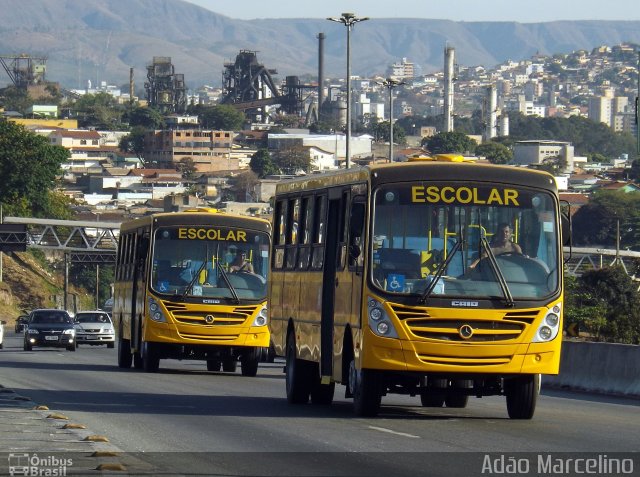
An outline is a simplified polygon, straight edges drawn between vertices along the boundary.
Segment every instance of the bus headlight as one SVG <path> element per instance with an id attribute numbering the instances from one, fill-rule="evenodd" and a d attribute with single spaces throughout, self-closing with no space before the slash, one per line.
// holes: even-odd
<path id="1" fill-rule="evenodd" d="M 555 305 L 552 309 L 548 311 L 537 330 L 532 342 L 547 342 L 555 339 L 559 332 L 560 324 L 561 303 Z"/>
<path id="2" fill-rule="evenodd" d="M 376 335 L 391 338 L 397 338 L 398 336 L 390 318 L 384 310 L 382 304 L 373 298 L 368 298 L 368 315 L 369 327 Z"/>
<path id="3" fill-rule="evenodd" d="M 255 318 L 253 322 L 252 326 L 263 326 L 267 325 L 268 321 L 268 312 L 267 307 L 263 307 Z"/>
<path id="4" fill-rule="evenodd" d="M 148 306 L 149 316 L 153 321 L 158 322 L 168 322 L 159 304 L 153 297 L 149 297 L 148 302 Z"/>

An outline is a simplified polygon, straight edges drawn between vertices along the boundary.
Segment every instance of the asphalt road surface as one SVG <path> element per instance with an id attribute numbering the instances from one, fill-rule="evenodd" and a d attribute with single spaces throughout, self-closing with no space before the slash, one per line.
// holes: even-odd
<path id="1" fill-rule="evenodd" d="M 376 418 L 357 418 L 352 414 L 352 401 L 344 398 L 344 387 L 337 386 L 333 406 L 289 405 L 286 401 L 282 359 L 272 363 L 261 363 L 257 378 L 242 377 L 239 373 L 206 372 L 205 362 L 162 360 L 158 374 L 117 368 L 116 349 L 81 345 L 76 352 L 50 348 L 36 348 L 30 352 L 23 351 L 21 337 L 6 329 L 4 349 L 0 350 L 0 384 L 68 416 L 109 439 L 111 443 L 127 453 L 137 453 L 168 475 L 338 475 L 487 475 L 486 466 L 495 472 L 500 463 L 519 462 L 549 459 L 562 465 L 566 459 L 581 455 L 607 462 L 640 450 L 640 401 L 636 400 L 548 390 L 543 389 L 534 418 L 529 421 L 509 420 L 504 397 L 471 398 L 466 409 L 422 408 L 418 397 L 390 395 L 383 398 L 381 414 Z M 634 472 L 639 471 L 636 453 Z"/>

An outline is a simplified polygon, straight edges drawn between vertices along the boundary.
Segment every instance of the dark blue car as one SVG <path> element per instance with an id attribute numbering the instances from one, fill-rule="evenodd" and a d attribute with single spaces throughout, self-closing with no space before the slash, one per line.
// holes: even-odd
<path id="1" fill-rule="evenodd" d="M 31 312 L 24 331 L 24 351 L 31 351 L 34 346 L 45 347 L 64 347 L 69 351 L 76 351 L 76 346 L 74 322 L 70 315 L 65 310 L 51 309 L 38 309 Z"/>

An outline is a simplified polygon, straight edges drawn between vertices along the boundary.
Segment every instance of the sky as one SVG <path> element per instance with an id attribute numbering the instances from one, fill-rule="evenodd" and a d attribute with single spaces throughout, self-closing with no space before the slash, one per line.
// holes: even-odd
<path id="1" fill-rule="evenodd" d="M 361 17 L 380 18 L 411 18 L 444 19 L 458 21 L 515 21 L 525 23 L 561 20 L 640 20 L 640 8 L 637 0 L 535 0 L 531 1 L 515 0 L 451 0 L 445 1 L 423 0 L 395 0 L 391 1 L 373 0 L 252 0 L 185 0 L 226 16 L 236 19 L 281 18 L 316 18 L 339 17 L 342 12 L 351 12 Z"/>

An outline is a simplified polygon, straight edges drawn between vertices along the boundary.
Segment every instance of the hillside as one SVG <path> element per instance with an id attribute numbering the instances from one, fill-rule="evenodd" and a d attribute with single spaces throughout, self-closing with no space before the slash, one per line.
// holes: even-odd
<path id="1" fill-rule="evenodd" d="M 3 254 L 3 280 L 0 284 L 0 318 L 7 322 L 7 326 L 11 329 L 17 316 L 32 309 L 51 306 L 56 307 L 56 300 L 61 300 L 63 295 L 63 277 L 59 275 L 53 275 L 50 271 L 45 269 L 28 253 Z M 71 289 L 70 292 L 75 293 L 82 301 L 80 309 L 92 309 L 92 298 L 87 296 L 87 292 Z"/>
<path id="2" fill-rule="evenodd" d="M 57 81 L 70 88 L 84 87 L 89 78 L 94 84 L 98 79 L 119 85 L 128 83 L 129 68 L 133 66 L 136 85 L 140 90 L 146 78 L 146 68 L 154 56 L 170 56 L 177 73 L 184 73 L 188 87 L 196 87 L 205 84 L 220 85 L 224 62 L 233 61 L 240 49 L 258 51 L 258 60 L 268 68 L 278 70 L 279 76 L 317 74 L 317 33 L 325 32 L 325 74 L 329 77 L 345 76 L 345 27 L 322 19 L 289 19 L 235 20 L 180 0 L 21 0 L 19 8 L 15 8 L 15 0 L 0 0 L 0 56 L 24 54 L 47 57 L 47 80 Z M 412 12 L 406 11 L 407 19 L 372 19 L 357 25 L 352 34 L 352 73 L 363 75 L 383 74 L 390 64 L 405 57 L 422 67 L 424 73 L 443 70 L 443 48 L 447 44 L 456 48 L 457 64 L 492 66 L 508 59 L 521 60 L 536 54 L 568 53 L 572 51 L 627 42 L 640 43 L 640 21 L 565 21 L 542 23 L 490 22 L 455 22 L 446 20 L 410 18 Z M 9 76 L 3 73 L 0 77 L 0 85 L 9 84 Z"/>

